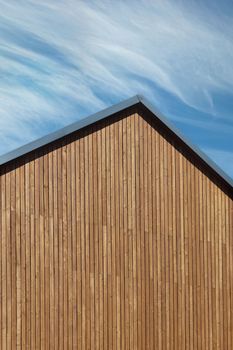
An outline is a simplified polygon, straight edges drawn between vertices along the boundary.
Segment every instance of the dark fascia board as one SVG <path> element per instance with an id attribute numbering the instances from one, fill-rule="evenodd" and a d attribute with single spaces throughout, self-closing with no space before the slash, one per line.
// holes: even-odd
<path id="1" fill-rule="evenodd" d="M 23 146 L 4 155 L 0 156 L 0 166 L 20 157 L 50 143 L 70 134 L 96 122 L 101 120 L 126 109 L 140 103 L 145 107 L 156 117 L 170 130 L 184 143 L 208 165 L 216 173 L 231 187 L 231 190 L 233 190 L 233 180 L 217 166 L 215 162 L 214 162 L 202 152 L 199 148 L 195 146 L 181 134 L 181 132 L 164 116 L 143 96 L 139 95 L 136 95 L 124 101 L 89 116 L 63 128 L 39 139 Z"/>

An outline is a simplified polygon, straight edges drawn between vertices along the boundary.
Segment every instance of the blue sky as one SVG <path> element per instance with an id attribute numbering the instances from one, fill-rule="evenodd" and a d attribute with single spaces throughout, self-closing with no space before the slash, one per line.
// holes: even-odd
<path id="1" fill-rule="evenodd" d="M 0 0 L 0 155 L 7 152 L 90 114 L 138 93 L 144 95 L 186 135 L 192 142 L 198 146 L 210 157 L 233 179 L 233 1 L 201 0 L 150 0 L 87 1 L 73 0 Z"/>

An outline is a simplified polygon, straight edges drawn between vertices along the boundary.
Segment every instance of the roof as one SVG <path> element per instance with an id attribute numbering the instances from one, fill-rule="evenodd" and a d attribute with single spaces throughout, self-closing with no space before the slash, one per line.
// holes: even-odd
<path id="1" fill-rule="evenodd" d="M 171 131 L 180 139 L 197 155 L 201 158 L 204 163 L 212 169 L 226 183 L 230 186 L 231 190 L 233 190 L 233 180 L 220 168 L 197 147 L 195 146 L 181 134 L 179 130 L 171 124 L 171 122 L 164 116 L 143 96 L 139 95 L 136 95 L 124 101 L 114 105 L 101 111 L 91 115 L 72 124 L 50 134 L 36 140 L 23 146 L 4 155 L 0 156 L 0 166 L 20 157 L 37 149 L 63 137 L 81 129 L 105 118 L 109 117 L 114 114 L 124 110 L 137 104 L 141 104 L 149 110 L 153 114 Z"/>

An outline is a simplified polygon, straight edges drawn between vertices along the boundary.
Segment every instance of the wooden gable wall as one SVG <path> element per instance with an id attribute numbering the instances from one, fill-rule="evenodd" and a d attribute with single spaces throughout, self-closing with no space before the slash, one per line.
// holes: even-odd
<path id="1" fill-rule="evenodd" d="M 232 194 L 221 181 L 173 135 L 168 133 L 147 110 L 135 107 L 97 123 L 11 162 L 0 168 L 0 349 L 91 349 L 96 350 L 125 349 L 167 349 L 171 350 L 204 349 L 233 349 L 233 208 Z"/>

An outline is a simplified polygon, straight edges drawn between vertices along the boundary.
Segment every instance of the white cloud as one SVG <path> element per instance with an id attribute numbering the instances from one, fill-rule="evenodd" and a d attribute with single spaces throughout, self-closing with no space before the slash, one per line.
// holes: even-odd
<path id="1" fill-rule="evenodd" d="M 13 148 L 12 139 L 20 144 L 30 140 L 37 134 L 45 133 L 49 120 L 58 127 L 80 116 L 103 108 L 107 103 L 108 97 L 111 101 L 117 101 L 137 93 L 144 94 L 163 110 L 161 103 L 161 90 L 166 91 L 183 103 L 200 111 L 216 115 L 214 95 L 219 91 L 233 91 L 233 32 L 230 15 L 223 11 L 216 11 L 217 2 L 212 1 L 204 4 L 193 1 L 183 2 L 163 0 L 152 1 L 140 0 L 116 1 L 46 0 L 40 1 L 30 0 L 0 0 L 1 13 L 0 18 L 0 50 L 4 49 L 5 55 L 0 53 L 0 133 L 5 135 L 5 141 L 0 150 L 2 154 L 7 148 Z M 21 138 L 18 131 L 22 126 L 29 131 Z M 39 131 L 33 126 L 37 123 L 47 125 Z"/>

